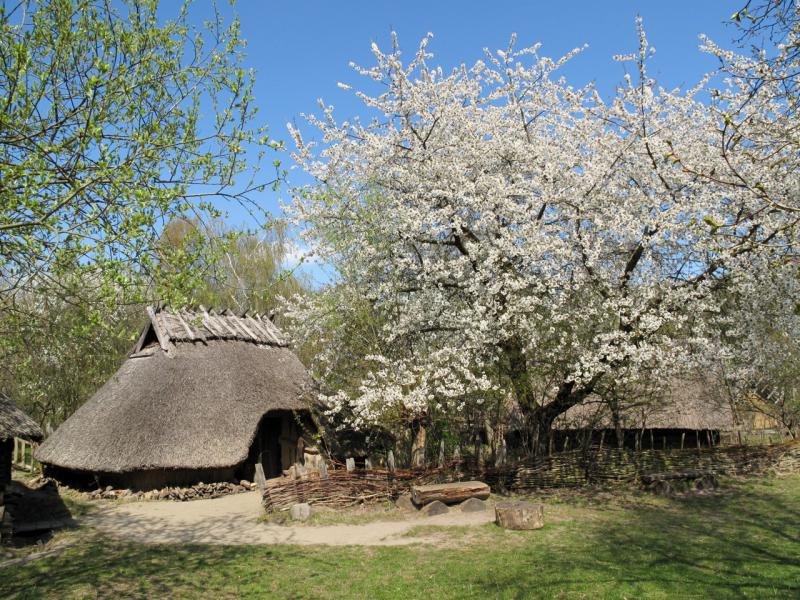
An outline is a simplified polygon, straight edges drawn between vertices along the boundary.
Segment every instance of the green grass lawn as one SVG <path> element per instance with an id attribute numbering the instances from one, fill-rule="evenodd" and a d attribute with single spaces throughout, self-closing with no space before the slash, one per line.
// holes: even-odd
<path id="1" fill-rule="evenodd" d="M 0 570 L 0 597 L 22 598 L 119 597 L 388 598 L 741 598 L 800 597 L 800 475 L 741 482 L 726 482 L 723 495 L 665 500 L 640 494 L 603 496 L 567 495 L 546 499 L 546 528 L 531 532 L 508 532 L 491 525 L 436 532 L 438 542 L 422 546 L 377 548 L 264 546 L 258 547 L 155 546 L 122 544 L 73 531 L 77 543 L 55 556 L 20 566 Z"/>

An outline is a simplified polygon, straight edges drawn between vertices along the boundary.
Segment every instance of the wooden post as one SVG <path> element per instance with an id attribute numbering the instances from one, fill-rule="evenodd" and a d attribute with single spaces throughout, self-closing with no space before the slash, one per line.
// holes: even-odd
<path id="1" fill-rule="evenodd" d="M 351 472 L 355 470 L 355 462 L 354 458 L 351 457 L 346 459 L 346 468 L 347 472 Z"/>
<path id="2" fill-rule="evenodd" d="M 320 461 L 319 465 L 319 469 L 320 479 L 324 480 L 328 479 L 329 475 L 328 474 L 328 469 L 326 461 L 324 459 Z"/>
<path id="3" fill-rule="evenodd" d="M 666 454 L 666 435 L 662 435 L 662 449 Z"/>
<path id="4" fill-rule="evenodd" d="M 265 475 L 262 464 L 258 461 L 255 465 L 254 474 L 254 481 L 261 492 L 263 492 L 266 487 L 266 480 Z"/>
<path id="5" fill-rule="evenodd" d="M 696 430 L 696 445 L 698 452 L 700 451 L 701 447 L 699 439 L 699 431 Z"/>
<path id="6" fill-rule="evenodd" d="M 649 429 L 650 438 L 651 444 L 651 448 L 649 449 L 653 450 L 654 448 L 654 438 L 652 429 Z"/>
<path id="7" fill-rule="evenodd" d="M 569 436 L 568 433 L 565 437 L 563 449 L 563 451 L 567 451 L 569 447 Z"/>
<path id="8" fill-rule="evenodd" d="M 601 432 L 601 436 L 599 446 L 599 451 L 602 451 L 603 447 L 605 434 L 605 430 L 602 430 Z"/>
<path id="9" fill-rule="evenodd" d="M 685 431 L 683 431 L 681 437 L 681 444 L 680 449 L 683 450 L 684 448 L 685 435 Z"/>
<path id="10" fill-rule="evenodd" d="M 392 450 L 391 449 L 388 451 L 386 463 L 387 461 L 387 464 L 388 470 L 392 472 L 395 470 L 395 458 Z"/>

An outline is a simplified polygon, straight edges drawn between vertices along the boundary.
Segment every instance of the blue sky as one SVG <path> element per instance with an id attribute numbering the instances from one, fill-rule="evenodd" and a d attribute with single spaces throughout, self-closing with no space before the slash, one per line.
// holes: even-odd
<path id="1" fill-rule="evenodd" d="M 635 15 L 642 15 L 650 44 L 657 49 L 649 73 L 666 87 L 692 85 L 716 63 L 697 49 L 701 32 L 728 46 L 736 31 L 725 23 L 743 1 L 634 0 L 477 2 L 469 1 L 309 1 L 239 0 L 237 9 L 242 23 L 242 34 L 248 41 L 246 66 L 257 69 L 256 100 L 273 137 L 289 141 L 285 124 L 295 119 L 302 126 L 301 112 L 318 112 L 317 97 L 334 106 L 339 120 L 361 113 L 361 107 L 353 95 L 336 87 L 337 81 L 358 85 L 360 77 L 348 66 L 351 60 L 366 67 L 372 65 L 371 41 L 388 48 L 391 30 L 397 31 L 403 48 L 410 54 L 429 30 L 435 36 L 429 48 L 435 55 L 434 61 L 448 68 L 464 62 L 470 64 L 482 57 L 482 48 L 506 48 L 511 32 L 517 32 L 519 46 L 542 42 L 541 54 L 557 57 L 586 42 L 590 47 L 568 65 L 564 73 L 575 86 L 594 80 L 603 94 L 608 96 L 624 75 L 624 64 L 612 61 L 612 55 L 637 50 Z M 272 211 L 279 211 L 279 200 L 289 198 L 285 188 L 276 192 L 265 192 L 259 200 Z M 292 185 L 309 182 L 296 170 L 289 175 Z"/>

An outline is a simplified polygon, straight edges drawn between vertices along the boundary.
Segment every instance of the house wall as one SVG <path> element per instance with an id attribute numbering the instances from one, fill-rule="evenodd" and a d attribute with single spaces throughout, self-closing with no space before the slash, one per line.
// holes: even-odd
<path id="1" fill-rule="evenodd" d="M 235 468 L 199 469 L 153 469 L 134 471 L 123 473 L 112 473 L 80 471 L 66 469 L 45 465 L 44 474 L 70 486 L 86 489 L 95 489 L 101 487 L 111 486 L 117 489 L 129 489 L 137 491 L 143 491 L 168 487 L 180 487 L 189 486 L 201 482 L 207 483 L 233 480 Z"/>

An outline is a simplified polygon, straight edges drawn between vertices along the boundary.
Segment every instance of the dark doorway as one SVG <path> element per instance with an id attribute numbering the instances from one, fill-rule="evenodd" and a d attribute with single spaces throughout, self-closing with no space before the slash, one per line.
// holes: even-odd
<path id="1" fill-rule="evenodd" d="M 259 432 L 260 448 L 260 461 L 263 467 L 266 478 L 279 477 L 282 471 L 280 438 L 281 432 L 281 418 L 270 417 L 262 419 Z"/>
<path id="2" fill-rule="evenodd" d="M 264 416 L 261 420 L 255 437 L 251 446 L 248 458 L 240 475 L 249 480 L 254 480 L 254 470 L 257 463 L 261 463 L 266 479 L 280 476 L 282 472 L 282 467 L 280 438 L 282 430 L 282 421 L 281 417 Z"/>

